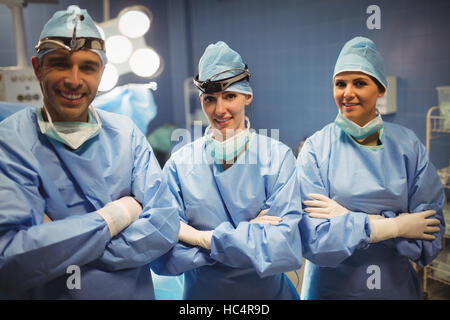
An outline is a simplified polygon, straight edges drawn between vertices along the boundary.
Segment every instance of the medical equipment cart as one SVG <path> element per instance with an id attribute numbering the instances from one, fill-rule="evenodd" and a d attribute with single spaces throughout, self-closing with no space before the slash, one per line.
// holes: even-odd
<path id="1" fill-rule="evenodd" d="M 427 294 L 427 284 L 428 278 L 435 280 L 450 286 L 450 247 L 447 246 L 447 242 L 450 237 L 450 205 L 449 198 L 446 197 L 443 214 L 446 224 L 446 229 L 443 238 L 442 250 L 436 258 L 431 263 L 424 267 L 423 272 L 423 290 L 426 297 Z M 434 106 L 428 110 L 426 118 L 426 148 L 430 156 L 431 148 L 431 140 L 440 137 L 446 136 L 450 137 L 450 129 L 448 125 L 444 125 L 446 120 L 440 110 L 439 106 Z M 437 170 L 446 191 L 450 189 L 450 162 L 448 167 Z"/>

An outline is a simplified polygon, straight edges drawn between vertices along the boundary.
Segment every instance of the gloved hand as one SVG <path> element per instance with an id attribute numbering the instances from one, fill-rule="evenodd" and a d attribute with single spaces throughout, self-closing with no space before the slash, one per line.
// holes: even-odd
<path id="1" fill-rule="evenodd" d="M 206 231 L 202 231 L 198 230 L 180 220 L 179 241 L 181 241 L 190 244 L 190 245 L 199 246 L 209 250 L 211 249 L 211 241 L 213 233 L 213 230 Z"/>
<path id="2" fill-rule="evenodd" d="M 441 222 L 436 218 L 427 219 L 437 213 L 433 210 L 427 210 L 422 212 L 412 213 L 405 213 L 401 214 L 393 219 L 396 221 L 398 228 L 398 236 L 400 237 L 414 239 L 433 240 L 437 238 L 429 233 L 434 233 L 440 230 L 438 226 Z"/>
<path id="3" fill-rule="evenodd" d="M 111 237 L 113 237 L 133 222 L 138 219 L 142 210 L 141 206 L 132 196 L 126 196 L 111 202 L 106 205 L 102 208 L 96 211 L 106 222 L 110 231 Z"/>
<path id="4" fill-rule="evenodd" d="M 307 195 L 316 200 L 307 200 L 302 202 L 308 207 L 304 210 L 309 213 L 309 216 L 315 218 L 330 219 L 330 218 L 345 214 L 349 212 L 349 210 L 342 206 L 337 202 L 323 195 L 311 193 Z"/>
<path id="5" fill-rule="evenodd" d="M 400 237 L 412 239 L 433 240 L 437 237 L 431 234 L 437 232 L 440 230 L 438 226 L 440 222 L 438 219 L 428 219 L 436 213 L 433 209 L 415 213 L 403 213 L 394 218 L 374 218 L 369 215 L 369 220 L 371 233 L 370 238 L 370 243 L 373 243 L 393 238 Z"/>
<path id="6" fill-rule="evenodd" d="M 258 215 L 258 216 L 248 222 L 253 223 L 265 224 L 278 225 L 282 220 L 282 218 L 277 216 L 273 216 L 267 215 L 267 213 L 269 209 L 263 209 Z"/>

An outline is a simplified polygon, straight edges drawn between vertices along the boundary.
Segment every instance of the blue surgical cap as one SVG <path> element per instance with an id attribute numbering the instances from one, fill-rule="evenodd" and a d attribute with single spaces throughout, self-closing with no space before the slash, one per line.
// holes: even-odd
<path id="1" fill-rule="evenodd" d="M 204 53 L 200 59 L 198 67 L 199 69 L 199 80 L 204 81 L 218 73 L 234 68 L 244 69 L 245 65 L 242 60 L 241 56 L 235 51 L 229 47 L 224 41 L 218 41 L 217 43 L 208 45 Z M 253 92 L 250 86 L 249 81 L 245 79 L 229 86 L 225 91 L 230 91 L 253 95 Z M 220 80 L 240 74 L 243 71 L 237 70 L 230 70 L 232 71 L 222 73 L 211 80 Z"/>
<path id="2" fill-rule="evenodd" d="M 41 39 L 48 37 L 63 37 L 72 38 L 76 19 L 76 16 L 81 14 L 85 18 L 82 20 L 78 20 L 76 30 L 76 37 L 78 38 L 82 37 L 85 38 L 89 37 L 92 38 L 103 39 L 96 25 L 91 17 L 85 9 L 81 9 L 75 5 L 71 5 L 65 10 L 57 11 L 45 25 L 41 33 L 40 38 Z M 107 58 L 105 53 L 103 50 L 89 49 L 99 55 L 104 65 L 107 63 Z M 54 50 L 46 50 L 41 52 L 37 55 L 40 59 L 44 54 Z"/>
<path id="3" fill-rule="evenodd" d="M 386 90 L 387 86 L 387 80 L 385 74 L 383 59 L 377 50 L 373 41 L 364 37 L 355 37 L 346 43 L 343 47 L 339 55 L 335 66 L 333 80 L 337 74 L 347 71 L 359 71 L 375 78 L 383 85 Z"/>

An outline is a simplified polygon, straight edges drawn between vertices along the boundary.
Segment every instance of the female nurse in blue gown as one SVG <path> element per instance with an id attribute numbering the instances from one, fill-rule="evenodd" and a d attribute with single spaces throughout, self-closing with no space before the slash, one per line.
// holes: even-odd
<path id="1" fill-rule="evenodd" d="M 309 213 L 301 222 L 304 255 L 307 259 L 301 295 L 303 299 L 422 299 L 421 285 L 410 261 L 422 266 L 428 264 L 441 250 L 442 235 L 445 229 L 442 213 L 444 198 L 443 189 L 435 169 L 429 160 L 425 147 L 411 130 L 396 124 L 384 122 L 376 109 L 376 100 L 385 94 L 387 84 L 382 59 L 371 39 L 356 37 L 345 44 L 338 58 L 333 76 L 334 96 L 338 111 L 337 119 L 306 140 L 297 160 L 298 174 L 305 211 Z"/>
<path id="2" fill-rule="evenodd" d="M 280 142 L 249 130 L 249 123 L 245 116 L 245 108 L 252 100 L 253 94 L 249 84 L 249 72 L 240 55 L 220 41 L 207 47 L 199 63 L 199 74 L 193 81 L 199 89 L 202 108 L 210 123 L 204 136 L 174 152 L 162 171 L 182 210 L 179 243 L 153 266 L 153 270 L 163 275 L 178 275 L 184 273 L 183 299 L 299 299 L 298 294 L 284 272 L 297 269 L 301 266 L 301 243 L 298 225 L 301 218 L 301 201 L 298 193 L 295 158 L 291 150 Z"/>

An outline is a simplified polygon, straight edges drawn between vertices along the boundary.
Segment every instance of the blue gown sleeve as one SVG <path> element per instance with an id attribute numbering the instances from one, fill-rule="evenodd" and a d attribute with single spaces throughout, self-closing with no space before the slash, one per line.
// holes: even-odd
<path id="1" fill-rule="evenodd" d="M 385 240 L 383 243 L 395 249 L 399 254 L 407 257 L 422 267 L 428 264 L 435 258 L 442 248 L 442 238 L 445 231 L 445 221 L 443 215 L 443 210 L 445 198 L 444 191 L 441 182 L 434 166 L 430 161 L 425 147 L 419 141 L 416 145 L 419 149 L 418 154 L 417 165 L 409 169 L 414 171 L 411 174 L 412 179 L 409 179 L 408 184 L 409 195 L 408 212 L 413 213 L 428 210 L 435 210 L 436 214 L 432 218 L 437 218 L 440 222 L 439 226 L 440 232 L 433 234 L 437 237 L 432 241 L 400 238 Z M 380 213 L 385 217 L 390 218 L 394 217 L 402 212 L 384 211 Z"/>
<path id="2" fill-rule="evenodd" d="M 45 283 L 66 273 L 67 267 L 71 265 L 84 265 L 96 259 L 101 255 L 110 239 L 109 230 L 104 220 L 94 212 L 83 215 L 74 216 L 61 220 L 43 224 L 43 220 L 47 195 L 40 189 L 38 165 L 31 155 L 22 149 L 20 143 L 14 144 L 7 144 L 0 138 L 0 291 L 15 292 L 20 292 Z"/>
<path id="3" fill-rule="evenodd" d="M 356 249 L 366 248 L 368 246 L 370 233 L 367 214 L 360 212 L 350 212 L 347 214 L 328 219 L 311 218 L 305 211 L 303 217 L 300 223 L 300 232 L 302 237 L 303 253 L 304 257 L 316 264 L 325 267 L 336 267 L 343 261 L 354 253 Z M 299 183 L 299 187 L 302 200 L 309 200 L 308 194 L 313 193 L 322 194 L 330 198 L 329 190 L 327 183 L 328 179 L 326 173 L 327 168 L 321 168 L 321 162 L 319 164 L 313 144 L 307 139 L 297 159 L 297 171 Z M 303 209 L 306 207 L 302 204 Z"/>
<path id="4" fill-rule="evenodd" d="M 271 175 L 267 182 L 266 189 L 268 196 L 266 204 L 269 209 L 268 215 L 280 216 L 283 220 L 278 226 L 245 222 L 240 222 L 236 228 L 229 222 L 224 222 L 215 228 L 212 239 L 211 256 L 214 260 L 234 268 L 252 268 L 262 277 L 298 269 L 301 265 L 302 254 L 301 241 L 298 224 L 302 216 L 300 210 L 301 204 L 296 177 L 295 159 L 290 149 L 284 156 L 278 171 Z"/>
<path id="5" fill-rule="evenodd" d="M 133 143 L 135 150 L 135 158 L 132 175 L 132 192 L 136 200 L 142 204 L 143 208 L 140 218 L 131 224 L 111 240 L 99 260 L 95 262 L 96 267 L 110 271 L 138 267 L 148 263 L 170 250 L 178 240 L 179 222 L 179 209 L 162 175 L 159 164 L 150 146 L 144 136 L 135 127 Z"/>
<path id="6" fill-rule="evenodd" d="M 186 271 L 207 265 L 211 265 L 216 262 L 209 256 L 209 252 L 201 247 L 188 245 L 181 242 L 177 242 L 174 247 L 161 257 L 151 263 L 151 268 L 156 274 L 163 275 L 180 275 Z M 170 158 L 166 163 L 163 169 L 163 175 L 174 198 L 178 209 L 179 217 L 176 217 L 186 223 L 187 223 L 182 193 L 180 188 L 176 165 Z"/>

